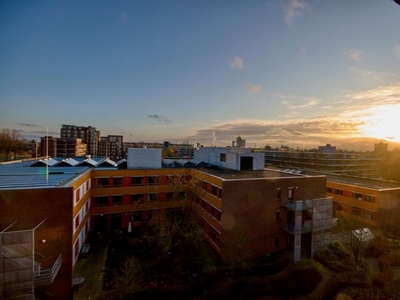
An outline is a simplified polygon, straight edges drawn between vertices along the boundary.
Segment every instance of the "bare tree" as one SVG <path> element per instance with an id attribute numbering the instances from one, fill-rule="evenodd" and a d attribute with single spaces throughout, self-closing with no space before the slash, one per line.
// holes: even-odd
<path id="1" fill-rule="evenodd" d="M 12 153 L 16 153 L 22 147 L 23 141 L 21 140 L 21 136 L 20 132 L 14 129 L 4 128 L 3 127 L 0 131 L 0 152 L 4 152 L 6 156 L 6 160 L 11 160 L 9 159 Z"/>

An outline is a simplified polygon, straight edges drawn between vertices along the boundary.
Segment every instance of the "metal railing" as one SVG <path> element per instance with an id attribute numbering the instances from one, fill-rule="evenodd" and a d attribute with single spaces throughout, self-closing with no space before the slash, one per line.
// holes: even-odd
<path id="1" fill-rule="evenodd" d="M 49 285 L 53 282 L 61 267 L 62 263 L 62 255 L 60 254 L 51 268 L 45 269 L 41 269 L 34 272 L 34 282 L 35 286 L 40 286 Z"/>

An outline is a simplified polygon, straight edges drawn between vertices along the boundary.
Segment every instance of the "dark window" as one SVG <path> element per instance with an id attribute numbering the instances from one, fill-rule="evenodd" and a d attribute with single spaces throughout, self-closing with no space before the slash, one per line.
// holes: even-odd
<path id="1" fill-rule="evenodd" d="M 368 211 L 364 211 L 364 218 L 368 220 L 374 221 L 374 212 Z"/>
<path id="2" fill-rule="evenodd" d="M 173 201 L 174 199 L 174 193 L 172 192 L 167 192 L 166 195 L 166 201 Z"/>
<path id="3" fill-rule="evenodd" d="M 279 200 L 280 202 L 281 198 L 281 188 L 277 188 L 277 200 Z"/>
<path id="4" fill-rule="evenodd" d="M 364 199 L 366 202 L 375 203 L 376 201 L 376 197 L 374 196 L 369 195 L 365 195 Z"/>
<path id="5" fill-rule="evenodd" d="M 149 193 L 151 194 L 147 194 L 148 203 L 149 202 L 158 202 L 158 194 L 154 193 Z"/>
<path id="6" fill-rule="evenodd" d="M 361 202 L 362 198 L 362 194 L 361 193 L 353 192 L 352 193 L 352 198 L 355 199 L 360 200 Z"/>
<path id="7" fill-rule="evenodd" d="M 143 219 L 143 212 L 141 211 L 138 211 L 131 213 L 131 222 L 135 222 L 142 221 Z"/>
<path id="8" fill-rule="evenodd" d="M 275 239 L 275 247 L 278 248 L 279 246 L 279 236 L 276 236 Z"/>
<path id="9" fill-rule="evenodd" d="M 327 193 L 328 193 L 332 194 L 333 192 L 333 191 L 332 187 L 327 187 Z"/>
<path id="10" fill-rule="evenodd" d="M 226 153 L 221 153 L 220 156 L 220 161 L 222 162 L 226 162 Z"/>
<path id="11" fill-rule="evenodd" d="M 123 178 L 121 177 L 114 177 L 113 180 L 113 187 L 122 187 L 123 183 Z"/>
<path id="12" fill-rule="evenodd" d="M 280 210 L 276 211 L 276 222 L 280 222 L 280 211 L 278 211 Z"/>
<path id="13" fill-rule="evenodd" d="M 334 210 L 341 211 L 343 210 L 341 209 L 343 209 L 341 204 L 339 203 L 335 203 L 334 208 L 336 209 Z"/>
<path id="14" fill-rule="evenodd" d="M 143 194 L 132 194 L 131 197 L 131 203 L 143 202 L 144 196 Z"/>
<path id="15" fill-rule="evenodd" d="M 157 185 L 159 181 L 159 177 L 157 176 L 149 176 L 147 177 L 148 179 L 148 185 Z"/>
<path id="16" fill-rule="evenodd" d="M 95 187 L 101 188 L 102 187 L 108 187 L 109 185 L 109 178 L 95 178 Z"/>
<path id="17" fill-rule="evenodd" d="M 143 183 L 144 177 L 131 177 L 131 185 L 134 186 L 143 185 Z"/>
<path id="18" fill-rule="evenodd" d="M 109 197 L 107 196 L 102 196 L 98 197 L 94 197 L 94 205 L 97 206 L 106 206 L 108 205 Z"/>
<path id="19" fill-rule="evenodd" d="M 361 214 L 361 208 L 356 207 L 352 207 L 351 214 L 358 216 L 362 215 Z"/>
<path id="20" fill-rule="evenodd" d="M 335 189 L 334 192 L 337 196 L 338 195 L 342 196 L 343 194 L 343 190 L 339 189 Z"/>
<path id="21" fill-rule="evenodd" d="M 115 195 L 112 197 L 112 201 L 113 205 L 121 205 L 122 203 L 122 195 Z"/>

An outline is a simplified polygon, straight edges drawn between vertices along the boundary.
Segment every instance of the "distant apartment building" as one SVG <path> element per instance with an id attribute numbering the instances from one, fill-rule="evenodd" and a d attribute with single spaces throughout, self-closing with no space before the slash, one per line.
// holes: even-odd
<path id="1" fill-rule="evenodd" d="M 87 144 L 83 143 L 80 138 L 73 138 L 67 139 L 57 138 L 50 136 L 46 137 L 41 137 L 40 150 L 40 156 L 45 156 L 47 155 L 51 157 L 78 157 L 85 156 L 87 152 Z"/>
<path id="2" fill-rule="evenodd" d="M 380 142 L 381 143 L 375 143 L 374 146 L 374 153 L 380 155 L 380 156 L 384 156 L 388 154 L 388 145 L 389 144 Z"/>
<path id="3" fill-rule="evenodd" d="M 311 151 L 301 151 L 293 150 L 289 151 L 271 150 L 265 150 L 265 158 L 266 164 L 271 164 L 283 168 L 287 168 L 305 170 L 314 170 L 326 173 L 330 173 L 364 177 L 369 178 L 380 178 L 381 174 L 380 170 L 381 156 L 374 153 L 340 152 L 336 152 L 334 147 L 329 144 L 319 148 L 319 152 Z"/>
<path id="4" fill-rule="evenodd" d="M 246 140 L 242 139 L 239 135 L 236 139 L 236 141 L 232 141 L 232 147 L 243 148 L 247 147 L 246 146 Z"/>
<path id="5" fill-rule="evenodd" d="M 100 131 L 97 130 L 96 127 L 88 126 L 63 125 L 62 125 L 60 131 L 60 135 L 61 139 L 74 139 L 78 138 L 82 140 L 83 143 L 87 144 L 86 154 L 96 157 L 98 156 L 98 143 L 100 139 Z"/>
<path id="6" fill-rule="evenodd" d="M 100 138 L 100 141 L 98 145 L 98 156 L 101 157 L 107 157 L 113 160 L 117 161 L 123 159 L 125 156 L 125 154 L 123 146 L 123 136 L 121 135 L 107 135 L 109 136 L 104 136 Z"/>

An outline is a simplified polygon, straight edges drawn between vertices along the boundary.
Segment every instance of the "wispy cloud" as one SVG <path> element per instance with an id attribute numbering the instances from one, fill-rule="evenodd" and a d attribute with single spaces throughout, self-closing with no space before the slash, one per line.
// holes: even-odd
<path id="1" fill-rule="evenodd" d="M 284 100 L 281 102 L 290 110 L 302 110 L 314 107 L 319 103 L 319 99 L 315 98 L 311 98 L 306 101 L 307 102 L 301 103 L 294 103 L 294 101 L 290 101 Z"/>
<path id="2" fill-rule="evenodd" d="M 230 61 L 230 64 L 231 68 L 238 69 L 243 69 L 244 67 L 242 58 L 238 57 L 235 57 L 234 59 Z"/>
<path id="3" fill-rule="evenodd" d="M 364 53 L 362 51 L 354 49 L 352 49 L 348 51 L 347 50 L 346 54 L 350 59 L 358 62 L 362 60 L 364 57 Z"/>
<path id="4" fill-rule="evenodd" d="M 244 84 L 250 94 L 258 93 L 260 92 L 262 88 L 261 85 L 255 85 L 249 82 L 244 82 Z"/>
<path id="5" fill-rule="evenodd" d="M 307 42 L 303 43 L 303 44 L 301 48 L 301 52 L 303 55 L 307 55 L 308 54 L 308 50 L 310 47 L 310 43 Z"/>
<path id="6" fill-rule="evenodd" d="M 345 97 L 352 100 L 357 100 L 359 104 L 364 106 L 364 108 L 368 108 L 372 106 L 387 104 L 400 104 L 400 82 L 390 85 L 377 87 L 377 88 L 355 93 L 346 94 Z"/>
<path id="7" fill-rule="evenodd" d="M 33 127 L 37 127 L 37 125 L 36 124 L 26 123 L 19 122 L 16 124 L 20 126 Z"/>
<path id="8" fill-rule="evenodd" d="M 289 26 L 291 26 L 295 18 L 300 17 L 306 12 L 311 12 L 311 5 L 306 2 L 307 1 L 301 0 L 291 0 L 283 7 L 284 13 L 284 17 L 285 23 Z"/>
<path id="9" fill-rule="evenodd" d="M 167 118 L 161 115 L 155 114 L 151 115 L 147 115 L 148 117 L 160 122 L 172 123 L 171 122 L 173 121 L 171 121 Z"/>
<path id="10" fill-rule="evenodd" d="M 399 59 L 400 59 L 400 43 L 399 45 L 395 45 L 393 48 L 394 55 Z"/>

